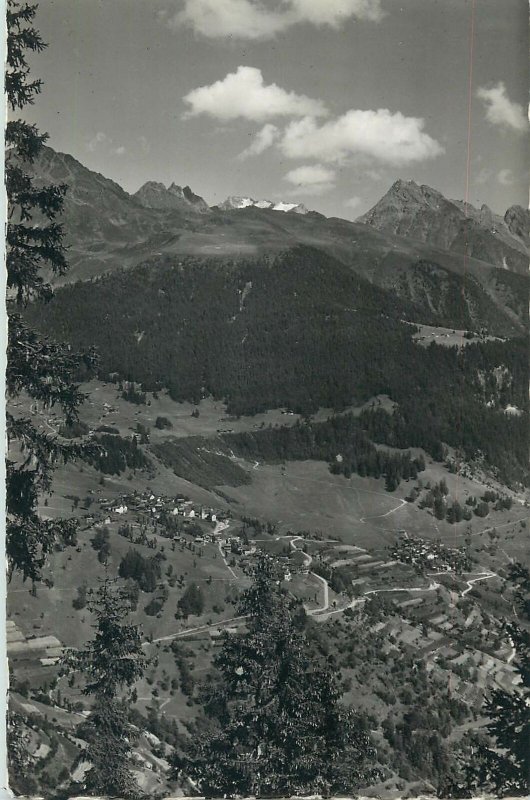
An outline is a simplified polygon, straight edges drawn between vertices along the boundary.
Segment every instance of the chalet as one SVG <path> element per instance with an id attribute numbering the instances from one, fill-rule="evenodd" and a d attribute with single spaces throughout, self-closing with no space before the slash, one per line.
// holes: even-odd
<path id="1" fill-rule="evenodd" d="M 352 579 L 351 583 L 353 586 L 358 585 L 360 585 L 366 583 L 368 579 L 364 577 L 361 578 L 353 579 Z"/>
<path id="2" fill-rule="evenodd" d="M 436 626 L 438 627 L 440 626 L 447 621 L 448 617 L 443 614 L 442 614 L 435 617 L 430 620 L 431 624 Z"/>
<path id="3" fill-rule="evenodd" d="M 420 605 L 424 602 L 424 598 L 419 597 L 417 598 L 413 598 L 399 603 L 399 606 L 403 609 L 413 607 L 419 605 Z"/>

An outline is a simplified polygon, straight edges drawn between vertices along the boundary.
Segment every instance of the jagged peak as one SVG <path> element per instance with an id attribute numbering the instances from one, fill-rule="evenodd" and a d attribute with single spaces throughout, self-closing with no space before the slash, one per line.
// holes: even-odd
<path id="1" fill-rule="evenodd" d="M 147 181 L 139 188 L 135 194 L 137 194 L 146 190 L 167 191 L 166 187 L 163 183 L 155 181 Z"/>
<path id="2" fill-rule="evenodd" d="M 398 189 L 409 188 L 413 187 L 416 188 L 420 188 L 418 184 L 412 179 L 408 180 L 403 179 L 399 177 L 392 185 L 390 188 L 390 192 L 394 189 Z"/>
<path id="3" fill-rule="evenodd" d="M 172 182 L 169 186 L 167 190 L 169 193 L 175 195 L 179 197 L 183 197 L 184 195 L 182 187 Z"/>

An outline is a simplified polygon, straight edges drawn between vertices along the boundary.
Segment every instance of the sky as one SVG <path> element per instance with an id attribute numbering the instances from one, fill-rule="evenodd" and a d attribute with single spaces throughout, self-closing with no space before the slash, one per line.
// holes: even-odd
<path id="1" fill-rule="evenodd" d="M 232 195 L 300 202 L 325 214 L 354 219 L 373 205 L 398 177 L 434 187 L 448 197 L 487 205 L 500 214 L 511 204 L 528 205 L 527 90 L 528 11 L 525 0 L 197 0 L 40 0 L 35 24 L 49 47 L 31 61 L 33 75 L 44 80 L 43 92 L 26 116 L 50 135 L 49 144 L 134 192 L 147 180 L 188 185 L 213 205 Z"/>

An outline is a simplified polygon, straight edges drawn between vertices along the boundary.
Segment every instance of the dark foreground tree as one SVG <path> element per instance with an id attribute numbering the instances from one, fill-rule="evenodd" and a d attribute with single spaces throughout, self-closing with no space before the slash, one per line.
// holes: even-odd
<path id="1" fill-rule="evenodd" d="M 495 790 L 505 795 L 510 794 L 528 797 L 530 793 L 530 632 L 510 625 L 509 631 L 516 653 L 514 661 L 521 681 L 517 688 L 511 693 L 501 690 L 494 690 L 486 703 L 485 710 L 490 720 L 487 728 L 495 743 L 495 747 L 487 749 L 484 754 L 484 780 L 481 785 L 492 784 Z"/>
<path id="2" fill-rule="evenodd" d="M 485 707 L 486 714 L 490 719 L 487 729 L 495 744 L 494 748 L 484 748 L 482 753 L 483 763 L 480 786 L 493 786 L 494 790 L 504 795 L 508 794 L 529 796 L 530 792 L 530 631 L 528 627 L 530 620 L 530 571 L 522 565 L 516 564 L 509 569 L 509 579 L 515 583 L 514 596 L 524 627 L 513 624 L 508 625 L 507 629 L 515 654 L 513 662 L 520 680 L 514 691 L 494 690 L 487 699 Z"/>
<path id="3" fill-rule="evenodd" d="M 207 704 L 210 726 L 207 733 L 191 744 L 187 753 L 175 761 L 175 774 L 188 776 L 194 780 L 199 791 L 209 797 L 242 795 L 277 796 L 321 792 L 352 792 L 368 779 L 368 762 L 373 753 L 367 733 L 360 719 L 340 705 L 336 680 L 327 662 L 311 649 L 287 597 L 282 591 L 274 562 L 264 558 L 259 563 L 252 587 L 243 595 L 238 613 L 248 616 L 246 634 L 239 636 L 226 635 L 215 664 L 221 675 L 219 688 L 213 692 Z"/>
<path id="4" fill-rule="evenodd" d="M 510 580 L 515 583 L 514 596 L 519 611 L 522 625 L 508 624 L 507 629 L 514 651 L 514 663 L 519 680 L 511 691 L 496 689 L 487 696 L 484 707 L 484 713 L 489 719 L 486 729 L 489 736 L 477 736 L 457 761 L 456 768 L 452 771 L 458 778 L 447 781 L 451 792 L 443 796 L 466 797 L 477 791 L 489 791 L 500 797 L 509 795 L 526 797 L 530 796 L 530 631 L 528 627 L 530 620 L 530 571 L 520 564 L 515 564 L 508 571 Z"/>
<path id="5" fill-rule="evenodd" d="M 31 774 L 31 759 L 29 752 L 30 731 L 23 716 L 9 709 L 7 717 L 7 752 L 9 767 L 9 779 L 10 787 L 18 794 L 35 794 L 38 788 L 35 779 Z"/>
<path id="6" fill-rule="evenodd" d="M 490 720 L 486 727 L 487 733 L 476 734 L 457 752 L 450 772 L 438 796 L 459 798 L 471 797 L 480 792 L 487 792 L 496 797 L 513 796 L 530 797 L 530 634 L 512 625 L 509 630 L 516 652 L 514 662 L 522 682 L 512 691 L 494 690 L 486 699 L 484 712 Z"/>
<path id="7" fill-rule="evenodd" d="M 88 745 L 83 755 L 91 766 L 84 780 L 88 791 L 124 798 L 138 796 L 138 789 L 132 773 L 131 744 L 138 732 L 128 721 L 128 702 L 130 698 L 130 688 L 143 675 L 147 662 L 143 651 L 138 628 L 125 622 L 131 608 L 125 591 L 107 578 L 96 592 L 92 591 L 88 607 L 95 617 L 95 635 L 82 651 L 71 651 L 65 656 L 64 665 L 65 671 L 73 669 L 80 671 L 86 682 L 82 693 L 93 698 L 93 706 L 87 723 L 83 726 Z"/>
<path id="8" fill-rule="evenodd" d="M 8 206 L 6 245 L 8 333 L 6 385 L 8 399 L 12 400 L 21 395 L 46 409 L 61 408 L 67 423 L 73 422 L 83 398 L 73 378 L 84 359 L 71 353 L 68 348 L 42 339 L 25 325 L 19 312 L 21 307 L 33 298 L 50 299 L 52 289 L 42 276 L 42 269 L 61 275 L 67 268 L 63 243 L 63 228 L 55 219 L 61 211 L 66 186 L 60 185 L 38 186 L 31 174 L 31 167 L 48 136 L 21 119 L 9 119 L 5 135 L 6 153 L 5 178 Z M 75 536 L 75 523 L 71 520 L 42 521 L 37 514 L 38 493 L 49 489 L 52 470 L 57 463 L 81 454 L 80 446 L 39 430 L 27 416 L 8 411 L 6 420 L 8 443 L 6 502 L 7 508 L 6 547 L 10 573 L 18 568 L 26 579 L 38 580 L 47 555 L 57 540 L 72 544 Z M 32 103 L 41 89 L 41 80 L 30 81 L 27 52 L 40 53 L 46 46 L 32 24 L 38 6 L 16 0 L 7 0 L 7 52 L 5 85 L 9 110 L 15 112 Z M 91 355 L 85 361 L 91 363 Z"/>

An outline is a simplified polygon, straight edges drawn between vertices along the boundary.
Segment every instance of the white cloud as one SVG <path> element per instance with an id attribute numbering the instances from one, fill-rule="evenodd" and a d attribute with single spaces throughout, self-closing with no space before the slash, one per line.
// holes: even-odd
<path id="1" fill-rule="evenodd" d="M 486 107 L 486 118 L 491 124 L 517 131 L 526 131 L 528 122 L 522 105 L 509 99 L 504 83 L 500 82 L 497 85 L 491 88 L 480 87 L 477 91 L 477 97 L 483 101 Z"/>
<path id="2" fill-rule="evenodd" d="M 515 179 L 512 170 L 504 168 L 499 171 L 497 175 L 497 180 L 499 184 L 506 186 L 512 185 L 515 181 Z"/>
<path id="3" fill-rule="evenodd" d="M 90 152 L 94 152 L 100 145 L 105 144 L 110 142 L 109 137 L 105 133 L 101 132 L 97 132 L 88 142 L 86 146 Z"/>
<path id="4" fill-rule="evenodd" d="M 364 176 L 368 179 L 374 182 L 379 182 L 385 179 L 385 176 L 383 171 L 375 169 L 369 169 L 365 171 Z"/>
<path id="5" fill-rule="evenodd" d="M 90 152 L 103 149 L 116 155 L 121 156 L 125 154 L 126 150 L 125 146 L 113 146 L 113 139 L 103 132 L 99 131 L 90 139 L 86 142 L 86 149 Z"/>
<path id="6" fill-rule="evenodd" d="M 355 196 L 350 198 L 345 201 L 344 205 L 350 209 L 355 210 L 362 204 L 362 200 L 359 196 Z"/>
<path id="7" fill-rule="evenodd" d="M 376 22 L 381 20 L 383 16 L 380 0 L 288 0 L 296 17 L 298 22 L 308 22 L 318 26 L 327 24 L 337 29 L 343 22 L 352 17 L 363 20 L 367 20 Z"/>
<path id="8" fill-rule="evenodd" d="M 273 37 L 277 33 L 285 28 L 285 21 L 282 14 L 268 10 L 259 4 L 253 3 L 248 0 L 185 0 L 183 10 L 169 19 L 170 27 L 177 28 L 184 24 L 192 27 L 196 32 L 210 38 L 234 37 L 241 39 L 256 39 Z"/>
<path id="9" fill-rule="evenodd" d="M 285 175 L 284 179 L 295 185 L 311 185 L 325 182 L 329 182 L 335 179 L 336 173 L 331 169 L 319 164 L 314 165 L 304 165 L 292 170 Z"/>
<path id="10" fill-rule="evenodd" d="M 138 138 L 142 151 L 147 154 L 151 151 L 151 146 L 149 140 L 144 136 L 142 135 L 138 137 Z"/>
<path id="11" fill-rule="evenodd" d="M 487 183 L 491 178 L 494 172 L 490 168 L 484 167 L 479 172 L 474 179 L 474 182 L 479 185 L 483 185 Z"/>
<path id="12" fill-rule="evenodd" d="M 268 122 L 263 128 L 256 133 L 249 146 L 239 154 L 238 158 L 241 160 L 247 159 L 246 158 L 259 155 L 272 146 L 279 136 L 280 132 L 276 125 Z"/>
<path id="13" fill-rule="evenodd" d="M 185 117 L 207 114 L 224 122 L 238 118 L 243 118 L 259 122 L 278 116 L 322 116 L 328 114 L 323 102 L 293 92 L 289 92 L 274 84 L 265 85 L 261 71 L 253 67 L 239 66 L 236 72 L 227 74 L 225 78 L 210 85 L 197 88 L 188 93 L 183 99 L 190 106 L 190 110 L 186 112 Z"/>
<path id="14" fill-rule="evenodd" d="M 274 3 L 257 0 L 184 0 L 184 8 L 175 14 L 159 13 L 157 18 L 172 29 L 176 29 L 183 25 L 191 27 L 197 33 L 210 38 L 232 37 L 238 39 L 256 40 L 270 38 L 296 24 L 307 23 L 319 26 L 328 25 L 336 28 L 350 18 L 378 22 L 383 16 L 380 0 L 284 0 Z"/>
<path id="15" fill-rule="evenodd" d="M 336 175 L 335 171 L 319 164 L 313 165 L 304 165 L 290 171 L 284 176 L 284 180 L 290 183 L 305 194 L 314 195 L 319 195 L 334 188 Z"/>
<path id="16" fill-rule="evenodd" d="M 311 116 L 292 122 L 288 125 L 280 142 L 279 146 L 284 155 L 291 158 L 314 158 L 326 162 L 341 162 L 352 156 L 358 156 L 397 166 L 403 165 L 436 157 L 444 151 L 438 142 L 423 131 L 425 121 L 420 118 L 406 117 L 400 112 L 391 113 L 387 108 L 378 110 L 350 110 L 341 116 L 321 125 Z"/>

